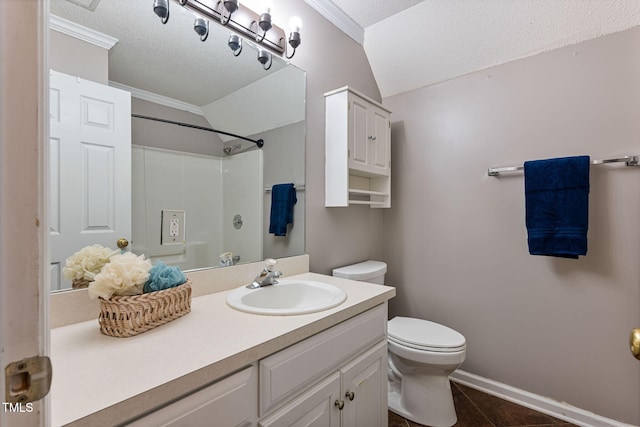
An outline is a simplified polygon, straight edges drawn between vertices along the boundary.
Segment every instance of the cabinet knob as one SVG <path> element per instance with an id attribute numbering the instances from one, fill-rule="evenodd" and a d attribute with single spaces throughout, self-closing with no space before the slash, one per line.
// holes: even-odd
<path id="1" fill-rule="evenodd" d="M 369 136 L 368 139 L 372 140 L 376 140 L 376 136 Z"/>
<path id="2" fill-rule="evenodd" d="M 339 410 L 343 410 L 344 406 L 344 401 L 340 400 L 336 400 L 334 404 L 334 405 L 338 407 Z"/>
<path id="3" fill-rule="evenodd" d="M 355 393 L 352 391 L 348 391 L 345 393 L 345 397 L 346 397 L 351 401 L 353 401 L 355 397 Z"/>

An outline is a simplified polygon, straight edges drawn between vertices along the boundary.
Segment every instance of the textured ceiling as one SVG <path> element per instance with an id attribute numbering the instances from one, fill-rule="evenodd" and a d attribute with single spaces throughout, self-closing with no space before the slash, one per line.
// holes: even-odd
<path id="1" fill-rule="evenodd" d="M 364 1 L 344 0 L 332 0 L 332 2 L 359 25 L 364 28 L 383 20 L 408 8 L 424 0 L 368 0 Z"/>
<path id="2" fill-rule="evenodd" d="M 235 58 L 226 44 L 230 31 L 219 25 L 211 25 L 209 38 L 203 43 L 193 29 L 194 15 L 172 1 L 170 19 L 164 26 L 152 10 L 152 2 L 140 0 L 102 0 L 93 12 L 66 0 L 51 0 L 51 13 L 119 39 L 118 43 L 109 51 L 109 80 L 198 106 L 203 106 L 222 98 L 255 81 L 274 73 L 286 65 L 283 60 L 275 59 L 272 67 L 267 73 L 257 61 L 256 51 L 246 45 L 241 55 Z"/>
<path id="3" fill-rule="evenodd" d="M 625 30 L 640 25 L 640 0 L 434 0 L 414 1 L 330 0 L 364 29 L 364 47 L 382 96 L 385 97 L 444 81 L 472 72 L 582 41 Z"/>
<path id="4" fill-rule="evenodd" d="M 364 47 L 382 96 L 388 96 L 430 85 L 516 59 L 627 29 L 640 25 L 640 0 L 322 0 L 307 0 L 308 4 L 331 3 L 364 30 Z M 259 67 L 253 52 L 246 52 L 234 59 L 226 45 L 228 31 L 217 25 L 212 25 L 210 38 L 202 44 L 192 30 L 193 15 L 172 2 L 171 17 L 166 26 L 152 13 L 149 1 L 113 0 L 101 1 L 95 11 L 91 12 L 66 0 L 51 0 L 51 12 L 117 38 L 121 41 L 110 51 L 110 80 L 200 106 L 211 103 L 266 75 Z M 283 62 L 275 61 L 273 71 L 283 66 Z"/>

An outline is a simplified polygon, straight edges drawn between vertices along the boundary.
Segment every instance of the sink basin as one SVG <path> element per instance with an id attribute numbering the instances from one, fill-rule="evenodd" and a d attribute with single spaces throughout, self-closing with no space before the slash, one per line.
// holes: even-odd
<path id="1" fill-rule="evenodd" d="M 231 291 L 227 296 L 226 301 L 229 306 L 240 311 L 257 314 L 274 315 L 294 315 L 311 313 L 326 310 L 337 306 L 345 301 L 347 297 L 345 291 L 333 285 L 322 282 L 307 280 L 283 279 L 277 284 L 256 289 L 248 289 L 244 286 Z"/>

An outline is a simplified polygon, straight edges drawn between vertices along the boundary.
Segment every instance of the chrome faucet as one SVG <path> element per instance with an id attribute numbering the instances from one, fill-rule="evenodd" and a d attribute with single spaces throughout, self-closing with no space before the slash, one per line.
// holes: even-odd
<path id="1" fill-rule="evenodd" d="M 265 267 L 256 277 L 250 284 L 246 285 L 246 288 L 251 289 L 255 289 L 271 285 L 274 285 L 278 283 L 277 278 L 283 275 L 281 271 L 274 271 L 273 268 L 277 262 L 273 259 L 269 258 L 265 260 Z"/>

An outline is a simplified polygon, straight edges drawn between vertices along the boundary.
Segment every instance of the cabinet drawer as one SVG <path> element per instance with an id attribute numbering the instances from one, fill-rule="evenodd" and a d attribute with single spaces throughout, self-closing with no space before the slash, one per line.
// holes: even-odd
<path id="1" fill-rule="evenodd" d="M 373 344 L 386 337 L 386 331 L 387 313 L 385 303 L 366 312 L 315 335 L 306 340 L 281 351 L 260 361 L 260 416 L 262 416 L 291 397 L 297 394 L 306 386 L 335 369 L 342 363 Z"/>
<path id="2" fill-rule="evenodd" d="M 229 426 L 248 426 L 255 425 L 257 417 L 257 369 L 254 365 L 239 372 L 159 409 L 140 419 L 125 425 L 139 427 L 163 426 L 178 427 L 186 427 L 212 425 Z"/>

